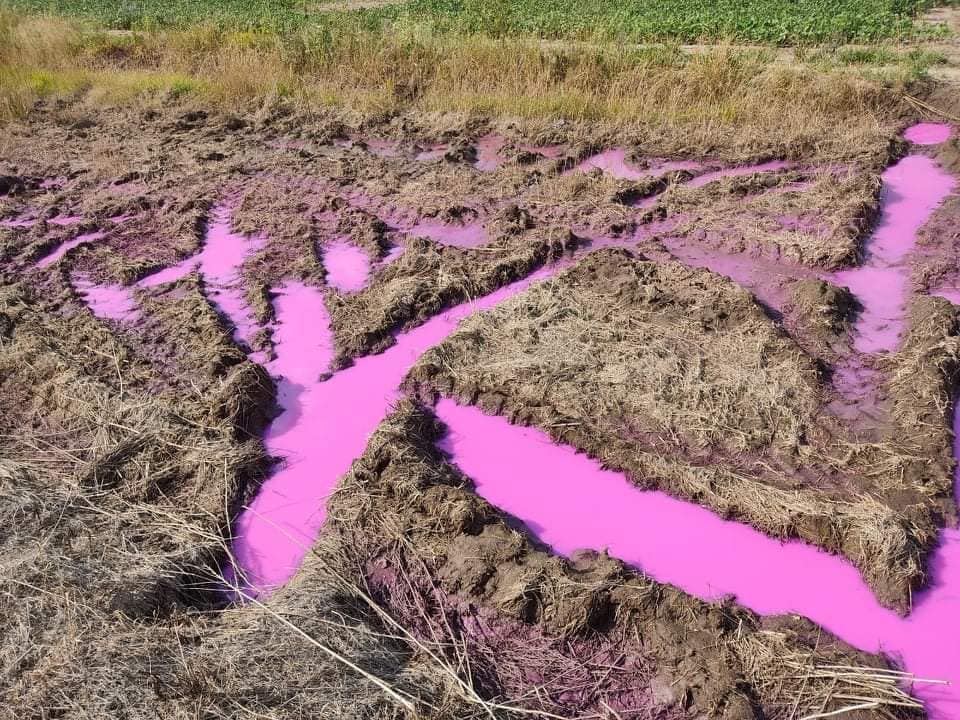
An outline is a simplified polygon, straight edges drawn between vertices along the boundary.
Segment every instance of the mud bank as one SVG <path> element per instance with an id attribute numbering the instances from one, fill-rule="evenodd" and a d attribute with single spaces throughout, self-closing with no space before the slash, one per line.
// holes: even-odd
<path id="1" fill-rule="evenodd" d="M 845 689 L 833 696 L 817 669 L 836 664 L 862 667 L 860 695 L 871 695 L 868 667 L 883 667 L 795 617 L 761 618 L 727 603 L 709 604 L 630 571 L 605 555 L 581 551 L 565 563 L 527 535 L 553 534 L 551 528 L 537 526 L 537 518 L 509 512 L 517 503 L 544 508 L 541 520 L 570 498 L 565 487 L 579 496 L 579 510 L 566 505 L 564 534 L 615 523 L 619 511 L 632 527 L 623 537 L 636 536 L 638 518 L 631 515 L 632 504 L 611 512 L 602 470 L 588 477 L 579 470 L 592 462 L 544 437 L 445 401 L 438 406 L 438 416 L 451 422 L 448 437 L 428 412 L 405 401 L 380 427 L 331 500 L 331 521 L 325 536 L 347 563 L 361 563 L 376 595 L 404 623 L 425 637 L 471 648 L 481 689 L 490 697 L 517 698 L 533 683 L 541 692 L 519 701 L 523 707 L 574 716 L 596 709 L 639 716 L 746 718 L 777 718 L 844 706 Z M 587 669 L 612 651 L 607 672 L 576 686 L 564 682 L 563 672 L 571 660 Z M 911 716 L 910 709 L 890 706 L 864 717 Z M 438 441 L 461 466 L 447 464 L 435 445 Z M 473 482 L 460 472 L 468 465 L 486 479 Z M 620 479 L 626 497 L 643 495 Z M 807 682 L 793 668 L 805 666 L 812 672 Z M 675 558 L 686 556 L 685 547 L 671 546 Z M 529 665 L 531 648 L 541 660 Z M 666 520 L 661 516 L 653 525 L 662 528 Z M 493 499 L 491 506 L 473 491 Z M 498 479 L 485 472 L 495 466 Z M 520 432 L 530 441 L 517 443 Z"/>

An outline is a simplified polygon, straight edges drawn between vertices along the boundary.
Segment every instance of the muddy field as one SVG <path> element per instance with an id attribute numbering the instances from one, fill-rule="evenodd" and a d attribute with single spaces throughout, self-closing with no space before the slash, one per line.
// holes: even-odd
<path id="1" fill-rule="evenodd" d="M 960 718 L 960 538 L 954 492 L 953 411 L 960 360 L 960 154 L 954 127 L 903 117 L 860 146 L 695 148 L 568 123 L 492 124 L 426 114 L 358 124 L 345 116 L 225 116 L 190 106 L 94 113 L 61 103 L 0 129 L 0 692 L 9 717 L 412 717 L 685 718 Z"/>

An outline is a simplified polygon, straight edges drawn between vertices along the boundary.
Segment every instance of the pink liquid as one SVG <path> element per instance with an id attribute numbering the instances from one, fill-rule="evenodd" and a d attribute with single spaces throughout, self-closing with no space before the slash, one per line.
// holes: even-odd
<path id="1" fill-rule="evenodd" d="M 331 286 L 343 292 L 354 292 L 365 288 L 370 272 L 370 263 L 369 258 L 365 252 L 348 241 L 342 239 L 334 242 L 323 250 L 323 263 L 326 269 L 327 281 Z"/>
<path id="2" fill-rule="evenodd" d="M 163 269 L 153 273 L 141 279 L 137 284 L 139 287 L 155 287 L 174 282 L 183 278 L 195 270 L 198 265 L 198 261 L 194 256 L 174 265 Z"/>
<path id="3" fill-rule="evenodd" d="M 232 205 L 224 203 L 214 209 L 204 245 L 197 257 L 199 268 L 205 284 L 205 294 L 215 306 L 233 325 L 233 338 L 242 345 L 249 346 L 253 337 L 260 328 L 253 315 L 245 298 L 239 270 L 248 255 L 263 246 L 263 237 L 250 237 L 233 233 L 230 228 Z M 251 353 L 251 361 L 262 362 L 264 358 L 263 353 Z"/>
<path id="4" fill-rule="evenodd" d="M 657 492 L 640 491 L 621 474 L 601 469 L 597 463 L 567 447 L 556 445 L 545 435 L 443 400 L 436 411 L 452 432 L 443 443 L 460 467 L 475 480 L 479 494 L 525 523 L 530 531 L 563 555 L 582 547 L 603 548 L 654 577 L 707 599 L 734 593 L 740 602 L 762 614 L 800 613 L 864 651 L 889 653 L 916 675 L 952 681 L 952 686 L 918 685 L 915 693 L 925 701 L 932 720 L 960 719 L 960 543 L 960 531 L 946 530 L 930 564 L 931 588 L 915 597 L 913 613 L 904 620 L 881 607 L 848 562 L 799 542 L 780 543 L 740 523 L 725 521 L 708 510 Z M 492 294 L 474 306 L 462 305 L 401 336 L 395 346 L 380 355 L 367 357 L 323 382 L 318 380 L 331 355 L 327 316 L 317 291 L 294 284 L 283 286 L 277 303 L 276 358 L 269 370 L 279 378 L 281 414 L 266 432 L 269 450 L 287 461 L 265 484 L 252 505 L 236 520 L 235 556 L 251 593 L 267 592 L 292 576 L 324 520 L 325 500 L 397 397 L 397 385 L 419 355 L 448 335 L 461 317 L 520 291 L 533 277 Z M 899 306 L 901 287 L 877 270 L 894 269 L 910 249 L 917 229 L 952 187 L 952 181 L 933 165 L 907 158 L 884 175 L 894 186 L 884 192 L 885 211 L 866 266 L 851 282 L 863 293 L 864 304 L 888 321 Z M 884 346 L 897 339 L 864 314 L 857 329 L 864 342 Z M 756 282 L 755 268 L 746 270 L 716 255 L 701 259 L 734 276 Z M 881 307 L 881 297 L 893 283 L 892 301 Z"/>
<path id="5" fill-rule="evenodd" d="M 398 144 L 396 141 L 381 139 L 367 139 L 366 144 L 367 150 L 373 154 L 383 157 L 396 157 L 399 153 Z"/>
<path id="6" fill-rule="evenodd" d="M 96 317 L 121 322 L 135 322 L 139 317 L 139 310 L 129 287 L 118 285 L 97 285 L 84 276 L 77 275 L 72 278 L 72 285 Z"/>
<path id="7" fill-rule="evenodd" d="M 587 158 L 574 168 L 572 172 L 588 172 L 594 169 L 598 169 L 618 179 L 637 180 L 663 175 L 669 172 L 681 170 L 694 170 L 702 167 L 701 163 L 694 161 L 667 161 L 657 164 L 645 169 L 638 169 L 628 163 L 626 159 L 626 150 L 617 148 L 608 150 Z"/>
<path id="8" fill-rule="evenodd" d="M 37 262 L 36 267 L 41 269 L 47 267 L 61 259 L 68 251 L 83 244 L 103 238 L 106 233 L 100 232 L 93 232 L 80 235 L 71 240 L 63 243 L 56 248 Z"/>
<path id="9" fill-rule="evenodd" d="M 955 187 L 955 181 L 932 160 L 924 156 L 914 155 L 905 157 L 882 174 L 883 186 L 881 193 L 882 213 L 876 229 L 866 244 L 867 258 L 861 267 L 835 273 L 824 278 L 847 287 L 859 298 L 864 308 L 855 328 L 854 346 L 859 352 L 870 353 L 894 350 L 902 333 L 908 297 L 910 266 L 904 261 L 915 246 L 918 231 Z"/>
<path id="10" fill-rule="evenodd" d="M 520 150 L 539 154 L 549 159 L 558 159 L 563 156 L 567 146 L 560 144 L 540 146 L 525 144 L 518 146 Z"/>
<path id="11" fill-rule="evenodd" d="M 10 228 L 23 228 L 32 226 L 37 222 L 37 218 L 30 216 L 22 216 L 12 219 L 8 219 L 0 221 L 0 226 Z"/>
<path id="12" fill-rule="evenodd" d="M 198 267 L 203 278 L 205 295 L 217 309 L 233 325 L 232 338 L 243 346 L 249 347 L 254 336 L 260 329 L 245 298 L 239 270 L 247 256 L 263 246 L 264 238 L 257 236 L 251 237 L 233 233 L 230 227 L 232 207 L 231 203 L 223 203 L 213 209 L 204 244 L 200 252 L 194 256 L 145 277 L 136 284 L 141 287 L 154 287 L 180 280 Z M 266 358 L 263 352 L 254 352 L 250 356 L 254 362 L 261 362 Z"/>
<path id="13" fill-rule="evenodd" d="M 690 180 L 688 184 L 689 187 L 701 187 L 709 183 L 728 177 L 732 177 L 765 172 L 773 172 L 788 168 L 790 164 L 783 161 L 771 161 L 766 163 L 728 168 L 706 173 Z"/>
<path id="14" fill-rule="evenodd" d="M 738 602 L 763 615 L 801 614 L 860 649 L 900 657 L 906 670 L 918 676 L 952 681 L 952 686 L 917 685 L 914 692 L 925 701 L 931 720 L 955 720 L 960 717 L 960 549 L 960 531 L 944 530 L 942 543 L 931 566 L 934 579 L 931 589 L 916 598 L 914 612 L 905 620 L 880 606 L 855 569 L 846 561 L 799 542 L 781 543 L 741 523 L 723 520 L 710 511 L 659 492 L 641 491 L 621 474 L 603 469 L 596 462 L 566 446 L 556 445 L 540 430 L 521 427 L 445 399 L 439 402 L 435 412 L 450 430 L 442 445 L 462 471 L 474 480 L 477 492 L 494 505 L 523 522 L 530 532 L 558 553 L 569 557 L 577 548 L 603 549 L 654 578 L 705 599 L 718 599 L 727 594 L 735 595 Z"/>
<path id="15" fill-rule="evenodd" d="M 481 246 L 487 242 L 489 238 L 483 224 L 479 222 L 475 222 L 464 225 L 449 224 L 433 220 L 422 220 L 410 226 L 405 232 L 409 235 L 416 237 L 427 237 L 445 245 L 468 248 Z"/>
<path id="16" fill-rule="evenodd" d="M 444 143 L 435 143 L 427 146 L 415 155 L 415 159 L 422 162 L 435 161 L 443 158 L 448 149 L 448 145 Z"/>
<path id="17" fill-rule="evenodd" d="M 930 145 L 943 143 L 949 139 L 952 133 L 952 128 L 948 125 L 937 123 L 921 123 L 913 126 L 906 130 L 904 134 L 905 139 L 915 144 L 922 145 Z"/>
<path id="18" fill-rule="evenodd" d="M 265 442 L 270 453 L 286 458 L 283 466 L 262 485 L 259 494 L 235 522 L 233 552 L 248 594 L 266 593 L 285 582 L 295 573 L 326 517 L 325 501 L 355 459 L 361 455 L 369 438 L 398 397 L 398 386 L 408 370 L 424 351 L 444 340 L 466 315 L 492 306 L 556 270 L 548 268 L 474 302 L 460 305 L 397 337 L 397 343 L 382 354 L 362 358 L 323 382 L 318 376 L 327 369 L 332 356 L 329 319 L 318 290 L 291 283 L 280 289 L 276 306 L 275 359 L 267 368 L 279 381 L 279 402 L 282 412 L 266 431 Z"/>
<path id="19" fill-rule="evenodd" d="M 500 156 L 500 152 L 505 142 L 505 137 L 494 135 L 489 135 L 479 139 L 476 145 L 477 155 L 477 159 L 474 165 L 478 170 L 490 172 L 495 170 L 504 162 Z"/>

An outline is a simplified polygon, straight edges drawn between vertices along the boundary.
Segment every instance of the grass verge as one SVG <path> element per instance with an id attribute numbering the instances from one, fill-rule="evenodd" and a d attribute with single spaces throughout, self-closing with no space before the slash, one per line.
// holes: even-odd
<path id="1" fill-rule="evenodd" d="M 648 136 L 673 135 L 691 148 L 709 151 L 736 143 L 748 148 L 768 148 L 773 136 L 782 145 L 820 143 L 827 136 L 843 135 L 842 144 L 863 143 L 864 134 L 889 130 L 904 113 L 903 94 L 922 79 L 927 68 L 940 60 L 934 53 L 886 51 L 853 58 L 838 51 L 796 52 L 787 58 L 775 51 L 722 46 L 690 54 L 670 45 L 625 47 L 613 42 L 553 44 L 534 40 L 429 33 L 414 27 L 382 34 L 365 26 L 361 16 L 341 20 L 334 33 L 327 26 L 285 34 L 224 30 L 211 23 L 182 30 L 154 30 L 118 34 L 75 21 L 0 10 L 0 118 L 23 117 L 38 101 L 83 98 L 99 106 L 144 100 L 194 98 L 203 105 L 231 112 L 278 104 L 311 110 L 335 107 L 380 120 L 405 112 L 460 113 L 473 116 L 563 119 L 631 125 Z"/>

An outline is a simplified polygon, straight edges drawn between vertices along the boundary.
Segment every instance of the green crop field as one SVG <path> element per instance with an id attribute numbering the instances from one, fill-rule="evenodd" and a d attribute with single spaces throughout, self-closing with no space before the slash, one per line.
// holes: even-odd
<path id="1" fill-rule="evenodd" d="M 669 41 L 688 42 L 726 40 L 766 43 L 866 42 L 910 37 L 921 31 L 915 22 L 918 13 L 937 3 L 933 0 L 416 0 L 349 12 L 327 12 L 324 0 L 79 0 L 1 0 L 14 9 L 89 18 L 112 28 L 181 27 L 205 22 L 236 29 L 287 31 L 313 25 L 336 27 L 348 14 L 370 30 L 395 22 L 441 32 L 480 34 L 495 37 L 529 35 L 557 39 L 613 39 L 629 41 Z"/>

